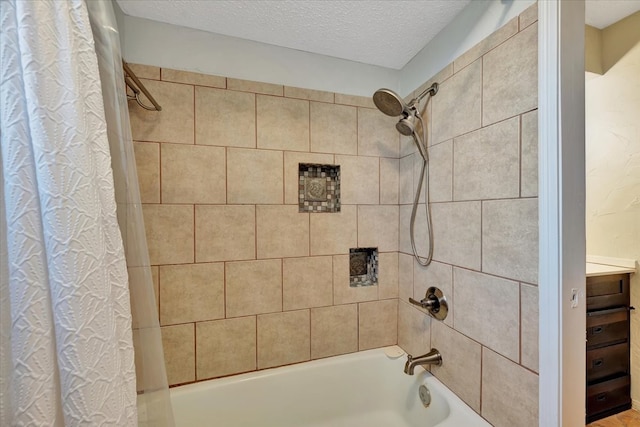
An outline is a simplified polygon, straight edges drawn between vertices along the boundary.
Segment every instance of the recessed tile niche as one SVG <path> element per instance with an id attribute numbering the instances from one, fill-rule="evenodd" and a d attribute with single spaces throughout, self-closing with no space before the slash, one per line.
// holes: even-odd
<path id="1" fill-rule="evenodd" d="M 299 163 L 299 212 L 319 212 L 323 213 L 340 212 L 340 165 L 309 164 Z"/>
<path id="2" fill-rule="evenodd" d="M 378 248 L 351 248 L 349 261 L 350 263 L 350 287 L 374 286 L 378 284 Z"/>

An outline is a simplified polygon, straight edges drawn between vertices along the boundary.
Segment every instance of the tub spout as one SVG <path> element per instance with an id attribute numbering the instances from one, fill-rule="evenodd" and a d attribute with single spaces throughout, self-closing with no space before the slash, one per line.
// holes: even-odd
<path id="1" fill-rule="evenodd" d="M 414 358 L 412 355 L 408 355 L 405 365 L 404 369 L 404 373 L 410 375 L 414 375 L 415 366 L 420 365 L 422 366 L 427 365 L 434 365 L 438 366 L 442 365 L 442 357 L 440 353 L 437 349 L 432 349 L 428 353 Z"/>

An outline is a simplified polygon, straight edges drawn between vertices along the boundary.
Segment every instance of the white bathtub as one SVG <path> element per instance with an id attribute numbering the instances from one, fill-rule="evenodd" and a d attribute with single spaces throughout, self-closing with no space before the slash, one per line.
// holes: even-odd
<path id="1" fill-rule="evenodd" d="M 404 375 L 403 369 L 406 356 L 393 359 L 387 356 L 384 348 L 367 351 L 193 384 L 171 389 L 171 398 L 177 427 L 430 427 L 482 427 L 490 425 L 479 416 L 433 376 L 418 366 L 413 376 Z M 424 407 L 418 395 L 418 387 L 424 383 L 431 392 L 432 402 L 428 408 Z"/>

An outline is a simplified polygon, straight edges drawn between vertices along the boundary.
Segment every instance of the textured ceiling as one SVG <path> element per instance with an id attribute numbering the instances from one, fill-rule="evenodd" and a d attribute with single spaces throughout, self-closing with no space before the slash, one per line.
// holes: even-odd
<path id="1" fill-rule="evenodd" d="M 586 24 L 597 28 L 602 29 L 640 10 L 640 0 L 586 0 Z"/>
<path id="2" fill-rule="evenodd" d="M 309 52 L 400 70 L 414 56 L 468 4 L 470 0 L 196 0 L 116 0 L 124 13 L 128 15 Z M 604 28 L 633 13 L 640 10 L 640 0 L 586 0 L 586 23 L 599 28 Z"/>
<path id="3" fill-rule="evenodd" d="M 400 69 L 414 56 L 468 4 L 470 0 L 409 0 L 405 1 L 387 0 L 383 1 L 363 0 L 297 0 L 261 0 L 116 0 L 125 14 L 250 40 L 396 69 Z"/>

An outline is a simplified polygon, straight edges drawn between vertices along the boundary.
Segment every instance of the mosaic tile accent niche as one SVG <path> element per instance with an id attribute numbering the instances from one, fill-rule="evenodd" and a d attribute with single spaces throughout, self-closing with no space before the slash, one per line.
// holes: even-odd
<path id="1" fill-rule="evenodd" d="M 299 212 L 317 212 L 325 213 L 340 212 L 340 165 L 309 164 L 299 163 L 299 179 L 298 183 L 299 193 Z"/>
<path id="2" fill-rule="evenodd" d="M 349 261 L 350 263 L 350 287 L 374 286 L 378 284 L 378 248 L 351 248 Z"/>

